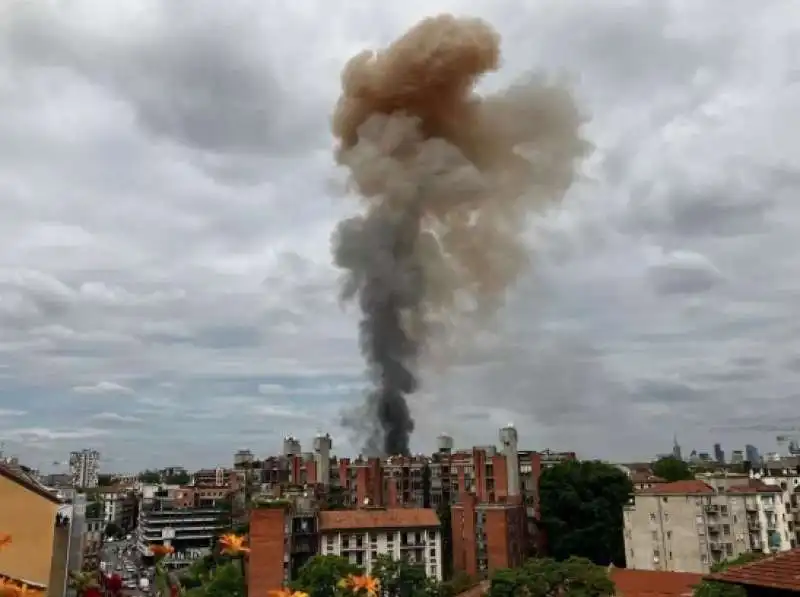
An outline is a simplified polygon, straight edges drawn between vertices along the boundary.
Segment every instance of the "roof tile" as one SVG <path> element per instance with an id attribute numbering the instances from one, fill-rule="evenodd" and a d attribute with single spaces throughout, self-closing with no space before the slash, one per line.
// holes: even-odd
<path id="1" fill-rule="evenodd" d="M 722 572 L 706 576 L 705 579 L 740 585 L 800 592 L 800 547 L 789 551 L 779 553 L 775 555 L 739 566 L 732 567 Z"/>
<path id="2" fill-rule="evenodd" d="M 648 488 L 646 488 L 638 492 L 639 495 L 645 494 L 660 495 L 685 495 L 708 494 L 714 494 L 715 492 L 711 486 L 702 481 L 696 480 L 687 480 L 661 484 Z"/>
<path id="3" fill-rule="evenodd" d="M 320 531 L 390 528 L 406 528 L 437 527 L 441 524 L 434 509 L 418 508 L 362 508 L 364 509 L 322 511 L 319 515 Z"/>
<path id="4" fill-rule="evenodd" d="M 702 582 L 702 575 L 692 573 L 611 568 L 610 576 L 616 587 L 616 597 L 691 597 L 694 587 Z"/>

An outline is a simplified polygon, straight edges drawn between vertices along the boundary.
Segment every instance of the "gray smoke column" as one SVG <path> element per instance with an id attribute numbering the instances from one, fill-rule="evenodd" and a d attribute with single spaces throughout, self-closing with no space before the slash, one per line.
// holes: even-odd
<path id="1" fill-rule="evenodd" d="M 342 291 L 343 299 L 357 298 L 363 315 L 360 327 L 361 349 L 369 364 L 375 389 L 368 395 L 365 413 L 370 434 L 366 448 L 385 454 L 407 454 L 414 425 L 406 398 L 417 389 L 417 367 L 434 338 L 442 338 L 461 322 L 488 316 L 502 303 L 505 293 L 529 262 L 529 250 L 523 239 L 529 213 L 562 197 L 573 181 L 577 164 L 589 146 L 579 137 L 582 120 L 570 93 L 562 87 L 539 82 L 483 97 L 476 95 L 475 85 L 480 76 L 498 69 L 500 62 L 500 36 L 482 20 L 443 15 L 423 20 L 379 53 L 366 51 L 350 59 L 342 74 L 342 91 L 333 118 L 337 162 L 349 169 L 351 187 L 363 198 L 364 213 L 340 223 L 333 236 L 334 261 L 345 273 Z"/>

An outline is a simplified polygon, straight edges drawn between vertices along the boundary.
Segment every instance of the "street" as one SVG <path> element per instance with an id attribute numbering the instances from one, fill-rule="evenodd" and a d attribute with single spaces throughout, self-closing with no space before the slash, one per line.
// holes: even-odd
<path id="1" fill-rule="evenodd" d="M 144 590 L 140 588 L 141 577 L 147 578 L 152 588 L 152 574 L 147 570 L 142 568 L 135 545 L 134 540 L 115 540 L 106 542 L 103 547 L 102 560 L 105 564 L 105 574 L 118 574 L 123 580 L 123 591 L 125 595 L 133 597 L 145 597 L 152 594 L 150 588 Z"/>

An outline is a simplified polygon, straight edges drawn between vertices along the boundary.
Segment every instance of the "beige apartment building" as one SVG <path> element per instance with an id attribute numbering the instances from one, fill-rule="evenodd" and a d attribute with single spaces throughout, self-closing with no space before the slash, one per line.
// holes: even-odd
<path id="1" fill-rule="evenodd" d="M 742 476 L 713 480 L 714 486 L 700 480 L 682 481 L 655 485 L 637 492 L 632 503 L 624 509 L 624 533 L 627 567 L 633 569 L 701 573 L 708 573 L 713 564 L 736 557 L 749 551 L 779 551 L 789 547 L 775 538 L 785 534 L 787 521 L 779 488 Z"/>

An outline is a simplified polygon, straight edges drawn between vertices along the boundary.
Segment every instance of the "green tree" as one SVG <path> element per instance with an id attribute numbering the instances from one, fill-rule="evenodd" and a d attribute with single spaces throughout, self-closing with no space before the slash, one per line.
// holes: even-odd
<path id="1" fill-rule="evenodd" d="M 160 473 L 156 470 L 145 470 L 139 474 L 138 480 L 144 483 L 150 484 L 161 483 L 161 477 Z"/>
<path id="2" fill-rule="evenodd" d="M 220 566 L 216 569 L 208 582 L 203 585 L 205 597 L 245 597 L 245 580 L 240 568 L 236 562 L 230 562 Z"/>
<path id="3" fill-rule="evenodd" d="M 746 591 L 740 586 L 710 581 L 704 581 L 694 590 L 694 597 L 746 597 Z M 730 567 L 742 565 L 764 558 L 765 554 L 758 552 L 751 552 L 742 554 L 736 558 L 715 564 L 711 568 L 712 573 L 720 572 Z"/>
<path id="4" fill-rule="evenodd" d="M 694 479 L 694 475 L 687 463 L 672 456 L 667 456 L 661 458 L 654 463 L 652 467 L 653 474 L 664 479 L 668 482 L 673 482 L 677 481 Z"/>
<path id="5" fill-rule="evenodd" d="M 614 466 L 597 461 L 567 461 L 544 470 L 539 480 L 540 516 L 539 527 L 545 532 L 549 555 L 560 561 L 573 556 L 586 558 L 597 564 L 625 566 L 623 527 L 623 508 L 629 501 L 633 493 L 632 483 L 626 475 Z"/>
<path id="6" fill-rule="evenodd" d="M 106 487 L 110 486 L 114 484 L 114 479 L 113 475 L 107 474 L 98 474 L 97 482 L 99 487 Z"/>
<path id="7" fill-rule="evenodd" d="M 561 562 L 548 558 L 537 559 L 528 559 L 522 567 L 515 569 L 503 569 L 495 571 L 490 578 L 490 588 L 486 597 L 517 597 L 522 594 L 531 597 L 548 597 L 555 595 L 562 597 L 606 597 L 615 593 L 615 587 L 609 577 L 607 568 L 596 565 L 584 558 L 570 558 Z"/>
<path id="8" fill-rule="evenodd" d="M 186 485 L 190 483 L 191 478 L 189 474 L 185 471 L 178 474 L 169 476 L 165 478 L 165 483 L 172 485 Z"/>
<path id="9" fill-rule="evenodd" d="M 116 538 L 120 538 L 126 535 L 125 531 L 117 524 L 113 522 L 109 522 L 106 526 L 104 532 L 106 537 Z"/>
<path id="10" fill-rule="evenodd" d="M 363 573 L 363 569 L 350 563 L 349 559 L 338 556 L 327 555 L 313 557 L 300 568 L 297 579 L 290 583 L 292 590 L 306 592 L 311 597 L 335 597 L 337 584 L 340 580 L 351 574 L 359 575 Z"/>
<path id="11" fill-rule="evenodd" d="M 424 568 L 410 563 L 406 560 L 395 560 L 387 555 L 380 555 L 372 566 L 372 574 L 380 583 L 380 592 L 383 597 L 422 597 L 432 593 L 433 586 L 428 581 Z"/>
<path id="12" fill-rule="evenodd" d="M 437 509 L 437 515 L 441 524 L 442 546 L 442 558 L 443 578 L 448 581 L 452 576 L 453 548 L 452 543 L 452 518 L 450 504 L 443 501 Z"/>

